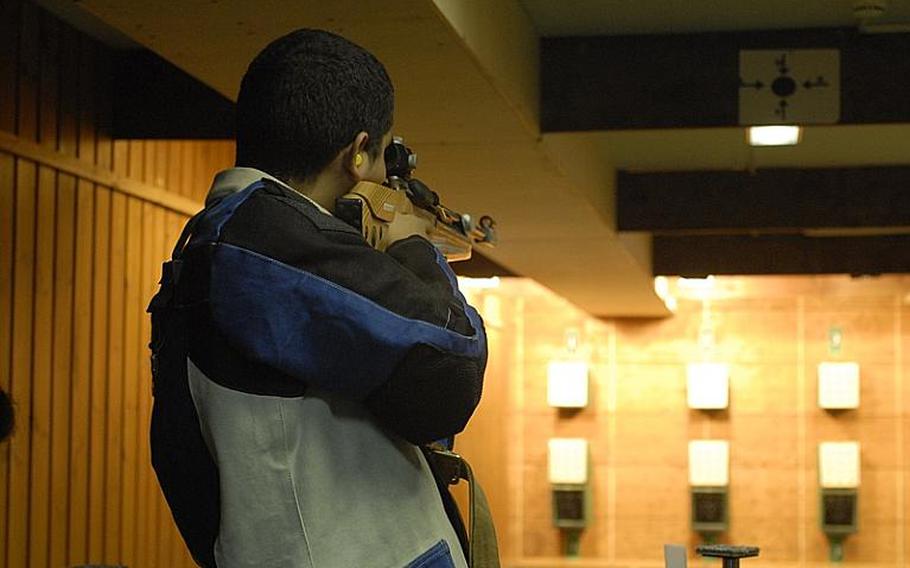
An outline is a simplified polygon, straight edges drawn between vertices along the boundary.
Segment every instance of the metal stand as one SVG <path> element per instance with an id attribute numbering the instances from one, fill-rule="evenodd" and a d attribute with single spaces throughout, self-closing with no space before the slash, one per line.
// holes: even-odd
<path id="1" fill-rule="evenodd" d="M 759 555 L 759 548 L 752 546 L 739 546 L 721 545 L 704 545 L 696 547 L 696 552 L 701 555 L 707 557 L 716 557 L 722 559 L 722 568 L 739 568 L 739 562 L 741 558 L 751 557 L 755 557 Z"/>
<path id="2" fill-rule="evenodd" d="M 839 563 L 843 562 L 843 537 L 829 535 L 829 559 L 831 563 Z"/>
<path id="3" fill-rule="evenodd" d="M 571 558 L 577 558 L 580 554 L 580 545 L 581 529 L 564 529 L 565 549 L 565 556 Z"/>

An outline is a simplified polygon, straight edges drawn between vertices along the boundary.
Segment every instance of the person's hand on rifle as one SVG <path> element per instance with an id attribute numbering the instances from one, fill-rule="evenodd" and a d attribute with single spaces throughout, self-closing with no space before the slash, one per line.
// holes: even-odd
<path id="1" fill-rule="evenodd" d="M 416 235 L 427 239 L 432 227 L 428 219 L 417 215 L 398 213 L 392 222 L 388 225 L 387 232 L 389 245 L 394 244 L 396 242 Z"/>

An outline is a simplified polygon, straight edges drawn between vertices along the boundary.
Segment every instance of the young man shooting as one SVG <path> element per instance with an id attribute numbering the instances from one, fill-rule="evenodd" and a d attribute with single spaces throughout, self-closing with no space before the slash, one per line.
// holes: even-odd
<path id="1" fill-rule="evenodd" d="M 161 289 L 152 302 L 154 392 L 152 461 L 176 522 L 195 560 L 202 566 L 365 568 L 467 566 L 459 539 L 448 517 L 436 482 L 419 445 L 460 433 L 479 401 L 486 358 L 483 322 L 458 291 L 455 278 L 441 254 L 425 239 L 426 224 L 416 217 L 399 216 L 389 228 L 393 244 L 383 253 L 369 246 L 360 232 L 333 216 L 334 202 L 362 181 L 382 182 L 386 177 L 383 156 L 393 118 L 393 88 L 384 67 L 371 54 L 337 35 L 302 29 L 274 41 L 254 59 L 243 78 L 237 104 L 237 167 L 217 174 L 202 212 L 191 220 L 164 271 Z"/>

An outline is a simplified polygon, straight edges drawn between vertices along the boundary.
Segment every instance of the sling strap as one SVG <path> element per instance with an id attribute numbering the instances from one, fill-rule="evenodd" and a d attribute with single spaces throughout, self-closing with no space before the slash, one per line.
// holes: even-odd
<path id="1" fill-rule="evenodd" d="M 468 544 L 466 555 L 470 568 L 499 568 L 500 564 L 496 534 L 491 512 L 484 491 L 474 475 L 471 466 L 459 455 L 450 451 L 433 447 L 423 449 L 440 488 L 456 484 L 463 479 L 468 483 Z M 453 526 L 463 526 L 460 519 L 453 519 Z"/>

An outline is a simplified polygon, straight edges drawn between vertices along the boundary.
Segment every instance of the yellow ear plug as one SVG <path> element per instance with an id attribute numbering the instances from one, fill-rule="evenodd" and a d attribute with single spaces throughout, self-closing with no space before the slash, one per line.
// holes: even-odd
<path id="1" fill-rule="evenodd" d="M 357 153 L 355 156 L 354 163 L 355 167 L 360 167 L 363 163 L 363 157 L 361 153 Z"/>

